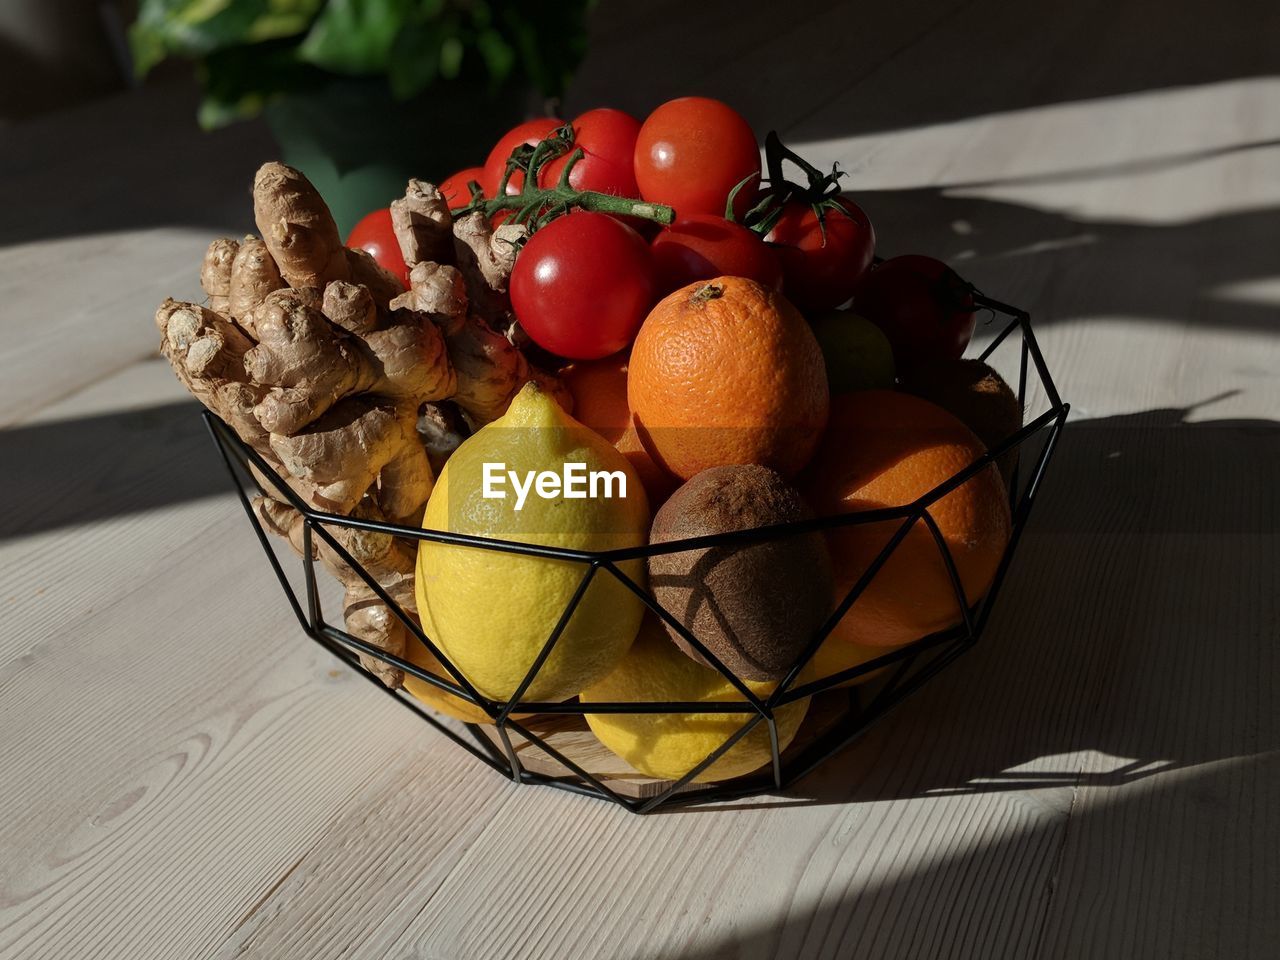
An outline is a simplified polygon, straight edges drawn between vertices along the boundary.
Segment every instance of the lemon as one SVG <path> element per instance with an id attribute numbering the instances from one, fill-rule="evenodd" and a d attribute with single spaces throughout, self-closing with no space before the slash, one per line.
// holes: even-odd
<path id="1" fill-rule="evenodd" d="M 423 528 L 579 550 L 604 550 L 645 544 L 650 514 L 641 482 L 625 457 L 608 442 L 567 415 L 550 395 L 531 382 L 520 391 L 503 417 L 483 427 L 452 454 L 437 481 L 424 513 Z M 420 614 L 437 632 L 431 637 L 483 696 L 505 701 L 515 693 L 556 626 L 588 569 L 584 563 L 424 541 L 419 546 L 415 587 Z M 642 601 L 607 571 L 598 569 L 553 650 L 522 698 L 528 701 L 565 700 L 608 673 L 626 653 L 644 613 Z M 581 464 L 579 476 L 608 474 L 589 496 L 544 495 L 554 488 L 549 482 L 543 490 L 529 486 L 535 476 L 570 474 L 569 464 Z M 620 562 L 619 569 L 643 588 L 643 560 Z"/>
<path id="2" fill-rule="evenodd" d="M 467 723 L 486 724 L 494 722 L 481 707 L 406 673 L 403 679 L 403 688 L 416 699 L 437 711 Z M 406 646 L 405 659 L 417 666 L 450 682 L 455 682 L 453 676 L 428 649 L 411 636 Z M 437 643 L 438 631 L 429 616 L 429 611 L 423 610 L 422 627 L 427 636 Z"/>
<path id="3" fill-rule="evenodd" d="M 580 693 L 582 702 L 743 701 L 744 713 L 586 714 L 589 727 L 602 743 L 639 772 L 661 779 L 678 780 L 749 722 L 755 712 L 722 674 L 688 657 L 673 644 L 656 618 L 647 618 L 629 652 L 613 672 Z M 767 725 L 761 721 L 713 764 L 694 778 L 696 782 L 724 780 L 754 772 L 771 761 L 771 748 Z M 807 697 L 774 710 L 780 751 L 792 741 L 809 706 Z M 748 681 L 746 685 L 758 696 L 766 696 L 777 685 L 771 681 Z"/>

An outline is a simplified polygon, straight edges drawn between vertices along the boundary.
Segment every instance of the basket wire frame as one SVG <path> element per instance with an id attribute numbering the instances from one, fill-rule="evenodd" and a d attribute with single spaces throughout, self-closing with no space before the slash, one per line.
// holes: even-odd
<path id="1" fill-rule="evenodd" d="M 601 551 L 576 550 L 424 529 L 331 514 L 313 508 L 294 493 L 256 451 L 244 444 L 224 422 L 207 411 L 202 415 L 235 486 L 240 502 L 304 632 L 387 695 L 392 696 L 461 748 L 517 783 L 534 783 L 609 800 L 639 814 L 663 807 L 707 803 L 785 790 L 865 733 L 874 723 L 976 643 L 984 629 L 1030 513 L 1069 410 L 1057 392 L 1025 311 L 977 294 L 977 306 L 1008 321 L 979 357 L 985 360 L 1015 332 L 1021 336 L 1017 398 L 1025 411 L 1029 374 L 1033 369 L 1048 407 L 980 458 L 911 504 L 636 547 Z M 884 547 L 831 613 L 791 669 L 767 696 L 758 696 L 645 589 L 620 570 L 620 562 L 693 549 L 755 543 L 833 528 L 899 520 Z M 400 538 L 573 562 L 585 568 L 576 589 L 517 690 L 505 702 L 486 698 L 343 546 L 330 527 L 382 532 Z M 526 702 L 522 698 L 555 647 L 590 584 L 600 576 L 614 578 L 731 683 L 742 701 L 654 702 Z M 554 715 L 687 713 L 744 715 L 744 724 L 696 766 L 653 796 L 636 798 L 619 794 L 516 718 L 516 713 Z M 801 673 L 820 645 L 917 523 L 929 532 L 941 555 L 958 607 L 958 624 L 827 677 L 799 684 Z M 1016 457 L 1009 485 L 1012 524 L 1010 538 L 987 594 L 971 605 L 965 595 L 956 564 L 928 507 L 1007 454 Z M 432 653 L 449 675 L 442 677 L 374 646 L 328 622 L 323 612 L 313 547 L 316 538 L 350 566 L 403 624 L 413 639 Z M 849 714 L 800 750 L 781 750 L 775 710 L 882 669 L 888 676 L 873 693 L 856 686 Z M 363 653 L 476 706 L 492 719 L 501 749 L 473 723 L 453 727 L 403 690 L 391 690 L 359 663 Z M 250 493 L 263 493 L 262 481 L 303 515 L 303 595 L 300 599 L 251 504 Z M 697 777 L 763 722 L 769 734 L 771 761 L 759 774 L 689 787 Z M 520 760 L 511 736 L 514 732 L 555 762 L 564 772 L 555 775 L 528 769 Z"/>

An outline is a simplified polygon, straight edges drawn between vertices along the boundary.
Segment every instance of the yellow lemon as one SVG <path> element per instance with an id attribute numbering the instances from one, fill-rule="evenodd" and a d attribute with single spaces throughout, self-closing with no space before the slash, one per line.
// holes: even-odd
<path id="1" fill-rule="evenodd" d="M 744 705 L 744 713 L 586 714 L 589 727 L 603 744 L 641 773 L 661 779 L 678 780 L 723 744 L 753 717 L 752 708 Z M 675 646 L 655 618 L 647 618 L 627 655 L 610 675 L 581 691 L 582 702 L 691 702 L 742 701 L 742 696 L 719 672 L 688 657 Z M 708 768 L 694 778 L 697 782 L 724 780 L 750 773 L 771 762 L 771 748 L 767 725 L 763 720 Z M 775 709 L 780 751 L 792 741 L 808 709 L 808 697 Z M 777 685 L 771 681 L 749 681 L 746 686 L 758 696 L 766 696 Z"/>
<path id="2" fill-rule="evenodd" d="M 595 551 L 644 545 L 650 516 L 642 484 L 625 457 L 601 437 L 568 416 L 550 395 L 531 382 L 520 391 L 503 417 L 483 427 L 455 451 L 442 470 L 425 510 L 423 528 L 570 549 Z M 434 625 L 432 639 L 483 695 L 500 700 L 511 698 L 548 640 L 589 567 L 580 562 L 423 541 L 419 545 L 415 588 L 423 623 Z M 567 699 L 608 673 L 625 654 L 638 629 L 644 608 L 641 600 L 605 570 L 597 570 L 556 645 L 522 698 L 528 701 Z M 643 560 L 621 562 L 620 570 L 641 586 L 645 585 Z"/>
<path id="3" fill-rule="evenodd" d="M 437 711 L 467 723 L 486 724 L 494 722 L 491 717 L 479 706 L 406 673 L 403 680 L 403 688 L 418 700 Z M 406 646 L 405 658 L 413 664 L 450 682 L 455 682 L 452 675 L 431 652 L 414 638 L 410 637 Z M 425 633 L 434 641 L 438 635 L 438 631 L 429 616 L 429 611 L 423 609 L 422 626 Z"/>

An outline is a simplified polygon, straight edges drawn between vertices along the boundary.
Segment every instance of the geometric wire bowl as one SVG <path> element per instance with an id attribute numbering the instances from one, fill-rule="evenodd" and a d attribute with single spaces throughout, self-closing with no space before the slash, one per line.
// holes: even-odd
<path id="1" fill-rule="evenodd" d="M 785 790 L 859 737 L 890 710 L 976 643 L 984 630 L 1070 408 L 1058 395 L 1025 312 L 975 293 L 977 306 L 1008 322 L 980 355 L 985 360 L 1003 345 L 1020 348 L 1017 396 L 1025 412 L 1033 398 L 1042 412 L 960 472 L 909 505 L 609 551 L 582 551 L 434 531 L 325 513 L 306 504 L 225 423 L 207 411 L 203 416 L 231 476 L 245 511 L 305 634 L 475 757 L 517 783 L 535 783 L 614 801 L 632 812 L 646 813 L 663 806 L 698 804 Z M 757 696 L 648 593 L 618 568 L 621 561 L 697 548 L 759 542 L 838 527 L 898 520 L 895 533 L 813 638 L 805 652 L 770 695 Z M 478 549 L 574 561 L 583 568 L 582 580 L 525 678 L 508 702 L 482 697 L 419 626 L 348 553 L 329 528 L 378 531 L 411 541 L 430 540 Z M 521 699 L 554 646 L 591 581 L 598 576 L 614 576 L 726 678 L 742 696 L 740 701 L 536 703 Z M 911 528 L 919 522 L 928 529 L 938 547 L 957 600 L 958 624 L 831 676 L 799 685 L 796 679 L 828 633 L 854 602 Z M 528 717 L 582 716 L 588 713 L 723 713 L 743 716 L 743 727 L 678 781 L 653 781 L 647 793 L 632 795 L 609 777 L 592 773 L 538 731 Z M 989 591 L 973 606 L 967 604 L 953 559 L 927 508 L 1006 453 L 1017 457 L 1009 484 L 1012 530 Z M 412 641 L 424 644 L 450 675 L 443 678 L 362 641 L 326 620 L 311 547 L 317 536 L 353 569 L 406 626 Z M 250 466 L 304 517 L 301 598 L 250 503 L 250 492 L 262 492 Z M 788 750 L 780 750 L 774 710 L 800 698 L 834 691 L 846 682 L 883 669 L 884 680 L 843 690 L 848 706 L 815 736 L 797 739 Z M 475 705 L 496 722 L 492 725 L 465 724 L 438 716 L 405 691 L 389 689 L 359 663 L 359 654 L 366 654 Z M 761 723 L 767 725 L 772 761 L 755 774 L 721 782 L 693 783 L 693 779 Z"/>

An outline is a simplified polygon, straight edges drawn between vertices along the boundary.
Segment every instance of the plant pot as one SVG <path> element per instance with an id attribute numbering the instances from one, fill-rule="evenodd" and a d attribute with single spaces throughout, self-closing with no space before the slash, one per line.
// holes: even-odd
<path id="1" fill-rule="evenodd" d="M 362 216 L 402 195 L 407 179 L 414 177 L 437 181 L 463 168 L 482 164 L 489 149 L 500 135 L 521 118 L 527 98 L 511 89 L 492 95 L 482 83 L 459 81 L 435 86 L 428 92 L 409 101 L 396 101 L 383 81 L 337 81 L 317 90 L 285 96 L 269 104 L 263 112 L 285 162 L 301 170 L 324 196 L 344 237 Z"/>

